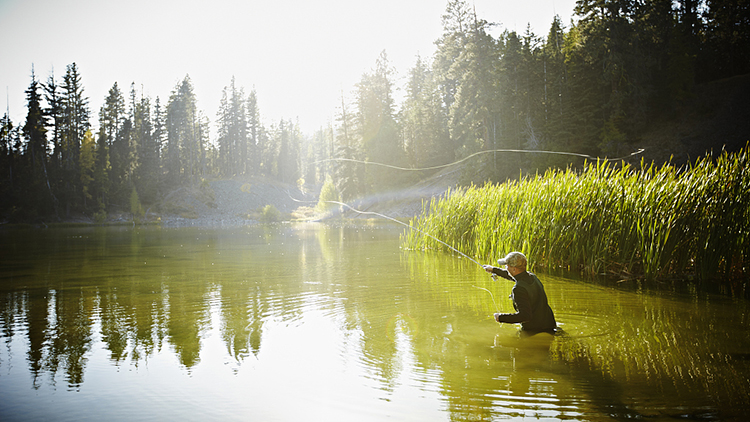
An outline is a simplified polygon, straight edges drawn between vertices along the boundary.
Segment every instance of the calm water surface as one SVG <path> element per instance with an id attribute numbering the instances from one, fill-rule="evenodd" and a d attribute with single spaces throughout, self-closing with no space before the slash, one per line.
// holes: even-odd
<path id="1" fill-rule="evenodd" d="M 541 274 L 564 336 L 522 338 L 514 326 L 496 324 L 490 316 L 497 310 L 510 312 L 510 282 L 492 280 L 476 263 L 450 255 L 400 250 L 399 227 L 302 224 L 225 229 L 105 228 L 0 231 L 0 421 L 35 420 L 143 420 L 380 421 L 502 420 L 511 419 L 599 421 L 639 418 L 655 419 L 743 420 L 750 411 L 750 316 L 747 301 L 704 294 L 612 289 Z"/>

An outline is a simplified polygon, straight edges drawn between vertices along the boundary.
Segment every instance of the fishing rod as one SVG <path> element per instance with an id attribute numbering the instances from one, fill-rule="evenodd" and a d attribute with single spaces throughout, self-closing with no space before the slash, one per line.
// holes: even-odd
<path id="1" fill-rule="evenodd" d="M 397 219 L 378 212 L 364 211 L 357 209 L 345 203 L 338 201 L 327 200 L 322 202 L 334 204 L 345 207 L 356 213 L 364 215 L 374 215 L 391 221 L 397 223 L 431 238 L 481 267 L 485 267 L 476 260 L 464 253 L 445 242 L 432 235 L 421 230 L 409 224 L 407 224 Z M 474 285 L 472 287 L 486 291 L 490 296 L 495 308 L 496 312 L 499 312 L 499 308 L 495 300 L 492 292 L 488 289 Z M 305 201 L 296 199 L 287 191 L 288 196 L 295 202 L 304 203 L 309 203 L 315 201 Z M 497 281 L 497 277 L 493 272 L 490 277 L 495 281 Z"/>
<path id="2" fill-rule="evenodd" d="M 326 201 L 324 202 L 332 203 L 344 206 L 357 213 L 375 215 L 397 223 L 431 238 L 445 246 L 483 268 L 484 266 L 474 259 L 457 249 L 443 241 L 419 229 L 386 215 L 380 213 L 368 211 L 363 211 L 356 209 L 345 203 L 336 201 Z M 492 292 L 488 289 L 474 285 L 472 287 L 486 291 L 491 297 L 491 299 L 495 307 L 496 312 L 499 312 L 499 308 L 495 300 Z M 493 272 L 490 277 L 497 282 L 497 277 Z"/>
<path id="3" fill-rule="evenodd" d="M 316 161 L 311 164 L 316 164 L 333 161 L 346 162 L 351 162 L 384 167 L 402 171 L 425 171 L 441 169 L 462 163 L 472 158 L 482 154 L 502 152 L 503 153 L 530 153 L 574 156 L 592 160 L 609 161 L 618 161 L 641 154 L 646 150 L 641 148 L 632 153 L 623 157 L 609 159 L 605 158 L 595 157 L 585 154 L 557 151 L 531 150 L 507 149 L 500 149 L 481 151 L 470 155 L 462 159 L 446 164 L 435 166 L 419 168 L 408 168 L 382 163 L 345 158 L 330 158 Z M 366 215 L 374 215 L 407 227 L 433 239 L 446 247 L 471 261 L 484 269 L 483 265 L 473 258 L 434 236 L 419 229 L 394 218 L 381 213 L 359 210 L 343 202 L 337 201 L 327 200 L 323 203 L 330 203 L 345 207 L 359 214 Z M 474 288 L 485 290 L 490 296 L 497 311 L 499 309 L 491 291 L 485 288 L 473 285 Z M 313 201 L 302 201 L 295 198 L 287 191 L 288 196 L 295 202 L 315 202 Z M 498 280 L 494 272 L 491 276 L 494 281 Z"/>

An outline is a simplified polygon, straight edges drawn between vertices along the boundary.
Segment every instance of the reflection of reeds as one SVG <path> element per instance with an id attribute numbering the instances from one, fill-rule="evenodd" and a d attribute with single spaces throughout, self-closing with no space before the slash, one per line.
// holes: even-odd
<path id="1" fill-rule="evenodd" d="M 734 155 L 724 152 L 717 158 L 705 157 L 684 168 L 676 168 L 670 164 L 659 167 L 641 162 L 640 166 L 604 162 L 588 163 L 583 170 L 548 171 L 544 174 L 498 185 L 473 186 L 450 192 L 440 199 L 434 199 L 411 224 L 418 229 L 405 233 L 402 240 L 406 248 L 444 250 L 445 246 L 420 232 L 427 233 L 480 260 L 491 260 L 513 250 L 519 250 L 531 255 L 536 266 L 578 270 L 589 275 L 608 273 L 641 275 L 649 279 L 691 273 L 705 279 L 716 277 L 744 278 L 750 261 L 750 192 L 749 145 Z"/>
<path id="2" fill-rule="evenodd" d="M 457 351 L 448 349 L 441 333 L 447 329 L 439 324 L 451 323 L 453 335 L 474 336 L 470 341 L 481 342 L 490 333 L 496 336 L 492 353 L 501 353 L 482 374 L 494 371 L 493 380 L 514 377 L 513 388 L 518 388 L 524 377 L 539 379 L 549 376 L 555 382 L 529 396 L 522 388 L 523 398 L 551 396 L 559 398 L 560 408 L 549 407 L 555 419 L 565 419 L 566 411 L 574 408 L 586 415 L 599 415 L 603 412 L 616 420 L 674 415 L 695 418 L 723 409 L 720 419 L 743 413 L 750 405 L 750 367 L 746 361 L 749 341 L 746 319 L 748 302 L 695 293 L 685 296 L 607 288 L 546 275 L 542 278 L 549 301 L 565 334 L 555 337 L 541 358 L 535 358 L 539 345 L 516 336 L 515 327 L 490 323 L 493 304 L 484 288 L 493 292 L 502 312 L 512 312 L 509 296 L 513 283 L 504 280 L 494 281 L 470 262 L 447 254 L 411 252 L 402 254 L 402 263 L 409 271 L 420 297 L 430 297 L 429 303 L 440 302 L 445 309 L 462 311 L 455 314 L 473 314 L 478 324 L 469 326 L 467 320 L 459 321 L 451 311 L 437 319 L 430 311 L 419 316 L 420 332 L 412 339 L 425 367 L 434 367 L 436 360 L 444 364 Z M 481 376 L 471 374 L 471 381 L 446 376 L 446 383 L 464 382 L 475 387 L 481 382 Z M 479 365 L 466 365 L 476 369 Z"/>

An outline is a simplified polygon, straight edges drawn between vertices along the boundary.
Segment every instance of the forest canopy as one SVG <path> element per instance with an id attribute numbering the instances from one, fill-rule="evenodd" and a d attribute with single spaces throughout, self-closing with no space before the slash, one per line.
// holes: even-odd
<path id="1" fill-rule="evenodd" d="M 336 118 L 312 134 L 302 134 L 298 123 L 288 118 L 264 126 L 256 92 L 236 85 L 234 78 L 226 83 L 217 116 L 208 116 L 198 109 L 192 81 L 187 74 L 164 99 L 147 97 L 132 84 L 126 89 L 114 82 L 99 110 L 91 110 L 85 88 L 85 70 L 71 62 L 61 79 L 52 74 L 40 80 L 32 64 L 26 95 L 26 120 L 14 123 L 6 112 L 0 124 L 0 212 L 10 220 L 63 219 L 76 215 L 101 217 L 114 210 L 139 208 L 133 203 L 153 204 L 174 189 L 212 177 L 268 177 L 282 182 L 317 185 L 330 178 L 343 201 L 416 182 L 418 175 L 358 164 L 357 160 L 415 169 L 445 164 L 485 151 L 508 149 L 563 151 L 602 157 L 621 157 L 652 142 L 643 136 L 660 122 L 680 117 L 681 106 L 695 96 L 697 86 L 750 73 L 750 8 L 745 0 L 579 0 L 569 24 L 556 16 L 545 35 L 511 31 L 492 36 L 495 24 L 482 19 L 466 0 L 448 0 L 442 20 L 442 29 L 433 57 L 419 57 L 407 72 L 402 96 L 396 96 L 396 74 L 384 50 L 335 111 Z M 503 181 L 523 173 L 570 165 L 569 160 L 551 155 L 525 155 L 522 160 L 501 154 L 481 154 L 463 169 L 463 181 Z"/>

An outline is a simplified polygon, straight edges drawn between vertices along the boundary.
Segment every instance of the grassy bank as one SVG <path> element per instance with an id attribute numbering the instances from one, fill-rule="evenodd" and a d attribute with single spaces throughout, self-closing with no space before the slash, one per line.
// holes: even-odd
<path id="1" fill-rule="evenodd" d="M 549 171 L 545 174 L 499 185 L 474 186 L 450 192 L 442 198 L 433 200 L 421 215 L 411 221 L 412 226 L 420 229 L 407 231 L 402 239 L 405 248 L 447 250 L 444 245 L 418 231 L 429 234 L 484 262 L 492 262 L 512 250 L 520 250 L 528 255 L 533 266 L 551 269 L 562 268 L 581 272 L 586 275 L 609 274 L 646 278 L 697 277 L 705 280 L 717 278 L 747 280 L 750 263 L 750 153 L 747 146 L 736 154 L 723 153 L 717 158 L 705 157 L 686 167 L 645 165 L 633 166 L 607 162 L 590 163 L 581 171 Z"/>

